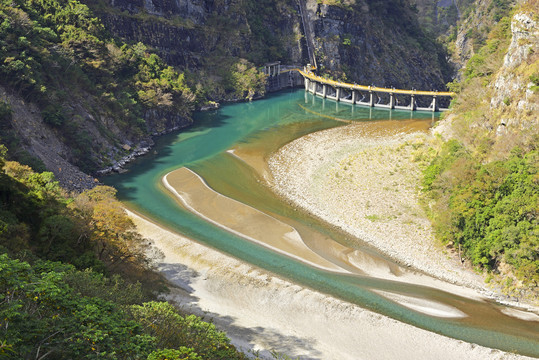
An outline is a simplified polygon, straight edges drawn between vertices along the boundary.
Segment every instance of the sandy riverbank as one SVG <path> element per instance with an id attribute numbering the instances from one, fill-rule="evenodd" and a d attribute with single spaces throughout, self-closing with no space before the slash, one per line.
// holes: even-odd
<path id="1" fill-rule="evenodd" d="M 419 189 L 420 170 L 418 163 L 413 161 L 413 157 L 418 155 L 420 145 L 428 135 L 422 132 L 372 135 L 366 135 L 364 124 L 354 124 L 345 127 L 335 128 L 311 134 L 291 142 L 282 148 L 269 159 L 272 178 L 271 183 L 275 191 L 298 206 L 341 228 L 377 248 L 400 263 L 407 265 L 443 280 L 487 292 L 482 278 L 464 267 L 436 244 L 431 226 L 419 203 Z"/>
<path id="2" fill-rule="evenodd" d="M 169 280 L 178 286 L 168 297 L 187 310 L 213 320 L 218 327 L 226 331 L 236 345 L 245 350 L 252 349 L 261 350 L 260 354 L 271 360 L 269 351 L 274 349 L 283 354 L 304 359 L 376 360 L 381 359 L 468 359 L 472 360 L 491 359 L 531 359 L 526 357 L 514 355 L 449 338 L 408 325 L 281 279 L 270 273 L 245 263 L 169 231 L 133 213 L 128 212 L 142 235 L 153 240 L 154 244 L 166 254 L 158 268 Z"/>
<path id="3" fill-rule="evenodd" d="M 214 191 L 196 174 L 186 169 L 175 170 L 165 178 L 172 193 L 191 211 L 221 227 L 248 239 L 311 264 L 328 269 L 333 266 L 318 258 L 317 254 L 353 272 L 357 269 L 372 276 L 419 284 L 474 298 L 479 295 L 472 289 L 484 289 L 482 279 L 461 266 L 435 246 L 429 225 L 417 202 L 417 181 L 420 171 L 410 157 L 421 134 L 413 130 L 406 134 L 366 133 L 368 126 L 362 123 L 309 135 L 292 142 L 273 155 L 267 168 L 259 155 L 246 156 L 242 151 L 230 151 L 233 155 L 257 169 L 285 198 L 377 247 L 400 262 L 458 285 L 452 285 L 411 271 L 405 266 L 394 268 L 381 267 L 376 261 L 336 243 L 330 245 L 325 237 L 313 242 L 312 233 L 301 230 Z M 284 280 L 269 272 L 250 265 L 166 230 L 132 213 L 131 214 L 141 233 L 167 255 L 159 268 L 177 287 L 169 297 L 192 312 L 210 318 L 232 338 L 234 344 L 244 349 L 260 349 L 266 358 L 271 358 L 269 351 L 273 349 L 293 357 L 298 356 L 302 359 L 527 359 L 523 357 L 471 344 L 426 331 Z M 465 317 L 465 311 L 435 301 L 383 291 L 376 292 L 413 310 L 434 316 L 454 318 Z M 514 317 L 532 316 L 531 320 L 536 320 L 536 315 L 512 309 Z M 309 250 L 302 245 L 305 235 L 309 237 Z M 264 232 L 266 227 L 275 228 L 277 232 Z M 250 221 L 237 221 L 246 217 Z"/>

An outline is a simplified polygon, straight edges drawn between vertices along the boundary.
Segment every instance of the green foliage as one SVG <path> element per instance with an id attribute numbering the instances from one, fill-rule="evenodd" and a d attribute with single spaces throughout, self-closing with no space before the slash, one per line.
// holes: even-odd
<path id="1" fill-rule="evenodd" d="M 525 154 L 518 148 L 514 149 L 509 159 L 482 164 L 468 156 L 461 146 L 454 140 L 444 145 L 440 154 L 426 170 L 423 184 L 430 197 L 436 200 L 435 209 L 446 209 L 446 211 L 437 211 L 434 220 L 434 225 L 439 237 L 454 244 L 460 244 L 473 264 L 491 270 L 497 270 L 502 263 L 511 265 L 514 269 L 514 276 L 528 286 L 536 287 L 539 283 L 539 223 L 537 218 L 539 199 L 539 185 L 538 176 L 539 154 L 536 150 Z"/>
<path id="2" fill-rule="evenodd" d="M 457 159 L 466 157 L 466 153 L 464 148 L 457 140 L 450 140 L 444 144 L 440 153 L 425 170 L 422 185 L 424 191 L 432 191 L 435 185 L 434 183 L 441 173 L 447 170 L 450 166 L 454 164 Z"/>
<path id="3" fill-rule="evenodd" d="M 81 297 L 63 281 L 67 273 L 73 270 L 69 267 L 57 263 L 39 262 L 33 266 L 27 263 L 11 259 L 3 253 L 0 257 L 0 298 L 1 328 L 0 335 L 3 346 L 0 350 L 4 358 L 31 359 L 47 357 L 58 359 L 67 359 L 80 358 L 93 359 L 144 358 L 154 347 L 154 338 L 142 332 L 140 327 L 136 322 L 127 319 L 120 308 L 113 303 L 96 298 Z"/>
<path id="4" fill-rule="evenodd" d="M 492 18 L 493 16 L 494 21 L 498 21 L 503 18 L 503 17 L 508 15 L 509 11 L 511 8 L 512 2 L 509 0 L 492 0 L 487 10 L 492 13 Z"/>
<path id="5" fill-rule="evenodd" d="M 87 111 L 112 120 L 117 128 L 134 138 L 142 136 L 148 131 L 144 119 L 148 110 L 158 110 L 190 117 L 194 97 L 184 80 L 183 75 L 165 65 L 157 55 L 151 54 L 143 44 L 128 45 L 119 43 L 107 35 L 99 19 L 94 16 L 87 6 L 77 1 L 59 0 L 20 0 L 22 1 L 0 3 L 0 84 L 10 88 L 27 100 L 31 101 L 40 107 L 45 123 L 59 129 L 67 145 L 75 150 L 75 162 L 85 170 L 94 170 L 97 164 L 87 155 L 101 151 L 90 141 L 81 141 L 82 119 L 76 120 L 72 103 L 80 103 L 88 107 Z M 160 118 L 154 121 L 165 121 Z"/>
<path id="6" fill-rule="evenodd" d="M 539 73 L 535 73 L 531 75 L 530 75 L 529 79 L 533 84 L 530 88 L 532 91 L 536 93 L 539 92 Z"/>
<path id="7" fill-rule="evenodd" d="M 36 173 L 26 166 L 4 160 L 7 150 L 0 146 L 0 247 L 4 253 L 0 255 L 0 358 L 13 359 L 166 359 L 246 359 L 245 355 L 236 350 L 224 333 L 217 330 L 214 325 L 192 315 L 182 316 L 171 304 L 160 302 L 143 303 L 156 297 L 149 292 L 160 285 L 160 277 L 150 272 L 151 266 L 145 254 L 149 242 L 135 232 L 135 227 L 115 197 L 115 190 L 109 187 L 97 187 L 72 199 L 64 193 L 50 173 Z M 108 277 L 104 273 L 116 273 Z M 21 256 L 25 261 L 14 259 Z M 133 278 L 141 281 L 128 281 Z"/>
<path id="8" fill-rule="evenodd" d="M 291 7 L 289 2 L 279 0 L 246 0 L 239 11 L 244 10 L 249 23 L 249 29 L 252 35 L 251 50 L 241 56 L 256 64 L 262 64 L 266 62 L 279 60 L 283 61 L 287 61 L 287 55 L 283 45 L 283 39 L 269 29 L 275 24 L 276 13 L 279 17 L 284 9 L 287 13 L 295 11 L 295 7 Z"/>
<path id="9" fill-rule="evenodd" d="M 173 349 L 166 349 L 153 352 L 148 356 L 147 360 L 203 360 L 203 358 L 197 355 L 192 349 L 184 347 L 179 347 L 181 348 L 177 350 Z"/>
<path id="10" fill-rule="evenodd" d="M 256 95 L 261 96 L 265 94 L 265 85 L 266 75 L 258 71 L 252 64 L 245 60 L 242 59 L 233 65 L 227 82 L 230 90 L 234 91 L 235 95 L 240 99 L 248 100 L 252 100 Z"/>
<path id="11" fill-rule="evenodd" d="M 500 66 L 510 38 L 510 19 L 507 17 L 501 20 L 496 26 L 485 45 L 480 48 L 479 51 L 472 56 L 467 63 L 464 71 L 464 75 L 468 81 L 476 77 L 484 77 L 493 74 Z"/>
<path id="12" fill-rule="evenodd" d="M 24 250 L 33 250 L 43 259 L 68 262 L 82 269 L 89 267 L 102 271 L 107 270 L 113 272 L 123 271 L 134 275 L 144 273 L 151 269 L 151 264 L 145 253 L 149 243 L 135 232 L 135 227 L 119 203 L 114 197 L 116 191 L 107 187 L 98 187 L 83 193 L 71 200 L 55 181 L 52 172 L 35 173 L 29 167 L 13 162 L 7 162 L 4 167 L 0 191 L 0 245 L 12 255 Z M 155 276 L 147 274 L 149 278 L 155 280 Z"/>
<path id="13" fill-rule="evenodd" d="M 38 359 L 47 357 L 57 359 L 187 359 L 191 360 L 214 359 L 246 359 L 245 355 L 236 351 L 224 333 L 216 330 L 214 325 L 192 315 L 182 318 L 170 304 L 163 302 L 153 302 L 124 307 L 136 298 L 125 301 L 124 290 L 115 280 L 108 280 L 90 271 L 80 272 L 70 266 L 59 263 L 38 261 L 34 264 L 13 259 L 2 253 L 0 257 L 0 357 L 8 359 Z M 90 284 L 78 281 L 73 285 L 74 279 L 91 279 Z"/>
<path id="14" fill-rule="evenodd" d="M 11 121 L 12 114 L 12 110 L 10 105 L 7 103 L 3 101 L 0 101 L 0 123 L 3 123 Z"/>
<path id="15" fill-rule="evenodd" d="M 465 257 L 478 267 L 502 276 L 504 286 L 512 288 L 505 290 L 528 289 L 536 298 L 539 281 L 539 225 L 537 220 L 539 197 L 537 135 L 507 127 L 504 136 L 494 131 L 499 124 L 500 118 L 515 118 L 524 123 L 530 120 L 531 113 L 514 112 L 519 93 L 501 101 L 506 105 L 494 109 L 490 105 L 494 90 L 491 85 L 502 65 L 511 34 L 510 17 L 502 17 L 496 25 L 489 24 L 486 28 L 491 30 L 486 39 L 466 66 L 462 83 L 453 82 L 449 87 L 460 94 L 452 103 L 452 122 L 453 140 L 445 144 L 424 174 L 423 189 L 428 200 L 427 207 L 437 236 L 442 242 L 463 250 Z M 533 60 L 511 70 L 515 77 L 528 77 L 534 85 L 536 80 L 534 64 Z M 495 1 L 488 11 L 493 15 L 498 5 L 503 14 L 509 14 L 510 6 Z M 532 5 L 529 11 L 536 12 L 536 8 Z"/>
<path id="16" fill-rule="evenodd" d="M 213 324 L 202 321 L 202 319 L 193 315 L 181 316 L 175 308 L 168 303 L 160 302 L 149 302 L 142 305 L 134 305 L 129 309 L 134 319 L 143 324 L 145 331 L 158 339 L 158 346 L 165 348 L 173 347 L 176 344 L 182 344 L 190 349 L 204 359 L 245 359 L 245 355 L 237 351 L 223 332 L 217 330 Z"/>
<path id="17" fill-rule="evenodd" d="M 42 114 L 44 122 L 50 125 L 57 127 L 59 127 L 65 123 L 65 116 L 61 107 L 57 105 L 49 105 L 45 107 L 45 108 L 42 112 Z"/>

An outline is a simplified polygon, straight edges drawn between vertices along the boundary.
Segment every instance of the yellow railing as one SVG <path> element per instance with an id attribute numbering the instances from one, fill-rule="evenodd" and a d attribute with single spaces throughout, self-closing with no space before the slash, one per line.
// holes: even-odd
<path id="1" fill-rule="evenodd" d="M 300 69 L 291 69 L 285 71 L 297 71 L 304 77 L 309 79 L 323 84 L 327 84 L 335 87 L 346 88 L 353 90 L 359 90 L 377 92 L 400 94 L 411 95 L 417 95 L 440 96 L 447 96 L 454 97 L 456 94 L 453 92 L 424 91 L 416 90 L 408 90 L 385 88 L 381 87 L 360 85 L 341 82 L 339 82 L 323 78 L 312 73 L 308 73 Z"/>

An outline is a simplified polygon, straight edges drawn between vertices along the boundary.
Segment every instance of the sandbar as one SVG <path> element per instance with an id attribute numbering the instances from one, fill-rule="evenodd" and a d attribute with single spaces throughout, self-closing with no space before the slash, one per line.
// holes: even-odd
<path id="1" fill-rule="evenodd" d="M 245 351 L 258 349 L 262 359 L 274 359 L 269 352 L 275 350 L 292 358 L 309 359 L 369 360 L 386 359 L 414 360 L 421 359 L 453 360 L 528 359 L 532 358 L 503 352 L 453 339 L 411 326 L 321 293 L 299 286 L 281 278 L 270 272 L 245 263 L 168 230 L 128 210 L 139 232 L 165 254 L 164 258 L 157 267 L 175 286 L 167 297 L 187 311 L 212 320 L 218 328 L 226 331 L 234 345 Z"/>
<path id="2" fill-rule="evenodd" d="M 204 219 L 237 235 L 308 264 L 325 270 L 339 272 L 348 272 L 343 269 L 321 257 L 306 246 L 296 229 L 254 208 L 218 193 L 209 187 L 199 175 L 184 167 L 173 171 L 164 176 L 163 183 L 188 209 Z"/>

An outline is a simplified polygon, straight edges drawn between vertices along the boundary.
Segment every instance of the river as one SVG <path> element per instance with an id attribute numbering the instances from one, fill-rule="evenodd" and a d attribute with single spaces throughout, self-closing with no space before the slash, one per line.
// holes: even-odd
<path id="1" fill-rule="evenodd" d="M 386 263 L 389 268 L 399 266 L 360 241 L 350 241 L 350 236 L 291 206 L 271 192 L 264 184 L 261 163 L 257 171 L 230 153 L 229 149 L 240 149 L 242 153 L 261 158 L 297 138 L 316 131 L 346 125 L 349 121 L 376 123 L 381 121 L 392 126 L 411 126 L 421 130 L 429 129 L 438 114 L 358 107 L 317 98 L 299 89 L 274 94 L 263 100 L 247 103 L 227 105 L 216 111 L 195 114 L 195 126 L 177 133 L 166 135 L 157 139 L 154 151 L 129 165 L 126 173 L 105 177 L 102 181 L 118 189 L 118 197 L 133 209 L 183 235 L 296 283 L 429 331 L 488 347 L 539 358 L 539 322 L 524 320 L 503 314 L 503 306 L 487 301 L 479 301 L 430 287 L 389 280 L 355 273 L 353 269 L 346 273 L 327 270 L 275 251 L 216 226 L 183 207 L 163 185 L 162 178 L 175 169 L 187 167 L 202 178 L 215 191 L 249 206 L 293 227 L 306 239 L 317 236 L 364 253 L 376 261 Z M 449 318 L 434 316 L 412 310 L 379 293 L 388 292 L 435 301 L 463 312 L 468 316 Z M 262 231 L 272 232 L 271 228 Z"/>

